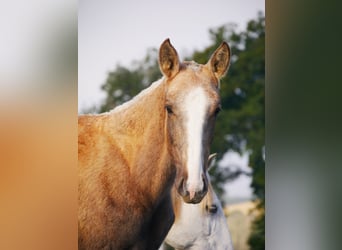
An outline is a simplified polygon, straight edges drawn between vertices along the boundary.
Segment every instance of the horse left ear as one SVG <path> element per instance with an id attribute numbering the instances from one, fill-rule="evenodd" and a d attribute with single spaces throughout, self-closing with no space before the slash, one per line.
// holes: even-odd
<path id="1" fill-rule="evenodd" d="M 216 77 L 219 79 L 223 77 L 227 71 L 230 61 L 231 54 L 229 45 L 225 42 L 222 42 L 221 44 L 215 51 L 211 57 L 207 64 L 208 64 L 210 68 Z"/>
<path id="2" fill-rule="evenodd" d="M 212 166 L 213 161 L 216 159 L 217 153 L 215 153 L 211 154 L 208 158 L 208 165 L 207 170 L 209 170 Z"/>
<path id="3" fill-rule="evenodd" d="M 180 65 L 179 58 L 177 52 L 173 46 L 171 44 L 169 39 L 166 39 L 162 44 L 159 51 L 159 65 L 162 72 L 167 78 L 171 78 L 175 76 L 179 71 Z"/>

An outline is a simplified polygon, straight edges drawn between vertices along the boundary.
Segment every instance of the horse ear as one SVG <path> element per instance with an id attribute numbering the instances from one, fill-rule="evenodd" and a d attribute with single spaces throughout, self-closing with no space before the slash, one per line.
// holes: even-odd
<path id="1" fill-rule="evenodd" d="M 208 64 L 210 68 L 216 77 L 219 79 L 224 76 L 227 71 L 230 61 L 230 59 L 231 55 L 229 46 L 226 42 L 222 42 L 221 44 L 215 51 L 211 57 L 207 64 Z"/>
<path id="2" fill-rule="evenodd" d="M 212 166 L 213 161 L 216 159 L 217 153 L 213 153 L 215 154 L 211 154 L 208 158 L 208 165 L 207 170 L 209 170 Z"/>
<path id="3" fill-rule="evenodd" d="M 173 46 L 171 44 L 169 39 L 166 39 L 162 44 L 159 51 L 159 62 L 160 70 L 162 71 L 163 75 L 167 77 L 167 78 L 171 78 L 175 76 L 178 73 L 180 66 L 179 58 L 177 52 Z"/>

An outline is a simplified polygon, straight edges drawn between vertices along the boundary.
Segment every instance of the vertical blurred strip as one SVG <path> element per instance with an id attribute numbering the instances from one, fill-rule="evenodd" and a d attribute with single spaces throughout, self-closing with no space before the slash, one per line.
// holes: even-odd
<path id="1" fill-rule="evenodd" d="M 77 1 L 63 0 L 59 1 L 43 0 L 27 1 L 16 0 L 0 2 L 0 249 L 77 249 Z"/>
<path id="2" fill-rule="evenodd" d="M 341 99 L 342 92 L 341 69 L 341 27 L 340 23 L 341 15 L 336 1 L 277 1 L 266 1 L 266 249 L 279 250 L 287 249 L 300 250 L 341 249 L 340 237 L 341 215 L 341 202 L 342 152 L 341 133 L 342 123 Z"/>

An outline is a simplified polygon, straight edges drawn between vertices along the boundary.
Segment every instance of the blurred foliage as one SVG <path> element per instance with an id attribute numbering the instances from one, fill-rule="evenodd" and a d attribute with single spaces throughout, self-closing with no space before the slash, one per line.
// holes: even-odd
<path id="1" fill-rule="evenodd" d="M 134 62 L 131 69 L 126 68 L 118 64 L 114 70 L 109 72 L 106 81 L 102 86 L 102 90 L 106 92 L 106 98 L 102 104 L 98 109 L 99 113 L 108 111 L 121 104 L 127 101 L 139 93 L 143 89 L 149 86 L 153 82 L 161 78 L 162 76 L 159 69 L 158 60 L 158 53 L 157 49 L 148 49 L 147 54 L 143 60 Z"/>
<path id="2" fill-rule="evenodd" d="M 253 225 L 253 230 L 249 242 L 252 250 L 257 249 L 264 249 L 265 239 L 264 232 L 265 218 L 264 214 L 265 200 L 265 158 L 264 154 L 265 148 L 264 140 L 265 132 L 265 112 L 264 108 L 265 98 L 265 19 L 263 13 L 258 13 L 257 18 L 248 22 L 246 30 L 241 32 L 236 32 L 236 25 L 228 24 L 208 31 L 212 44 L 201 51 L 195 51 L 191 57 L 186 59 L 191 59 L 199 63 L 206 63 L 216 48 L 225 40 L 229 43 L 231 50 L 231 64 L 227 76 L 221 80 L 221 101 L 223 109 L 217 119 L 214 140 L 210 152 L 218 152 L 217 162 L 222 159 L 223 155 L 230 150 L 240 153 L 249 152 L 249 165 L 252 169 L 252 186 L 255 196 L 260 202 L 258 208 L 262 215 L 256 219 Z M 101 106 L 92 110 L 98 112 L 108 111 L 132 98 L 147 86 L 161 77 L 158 64 L 158 51 L 150 48 L 143 60 L 134 62 L 130 70 L 118 64 L 114 70 L 109 72 L 106 82 L 102 86 L 102 90 L 106 92 L 106 97 Z M 224 193 L 223 185 L 228 181 L 233 180 L 241 174 L 248 174 L 243 171 L 229 166 L 211 168 L 210 173 L 213 185 L 220 198 Z"/>
<path id="3" fill-rule="evenodd" d="M 261 202 L 258 207 L 260 213 L 257 217 L 253 222 L 251 230 L 251 234 L 249 237 L 248 244 L 250 245 L 250 249 L 253 250 L 264 250 L 265 248 L 265 213 L 264 208 L 261 207 Z"/>

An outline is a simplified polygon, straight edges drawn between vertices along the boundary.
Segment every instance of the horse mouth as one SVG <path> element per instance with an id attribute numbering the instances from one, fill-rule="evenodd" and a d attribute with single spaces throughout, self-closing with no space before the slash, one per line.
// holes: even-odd
<path id="1" fill-rule="evenodd" d="M 196 195 L 194 197 L 190 198 L 190 194 L 185 196 L 182 196 L 182 198 L 185 203 L 196 204 L 200 203 L 205 195 L 206 194 L 202 195 L 199 195 L 197 192 Z"/>

